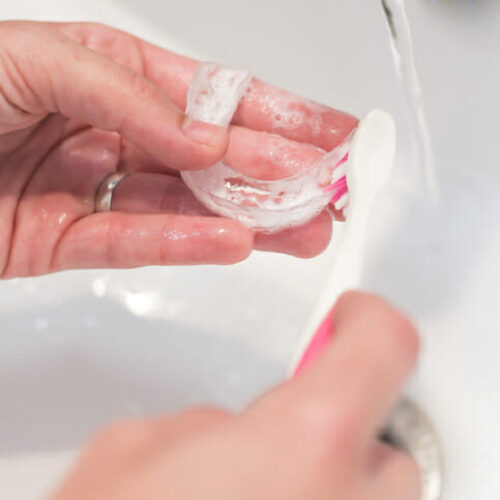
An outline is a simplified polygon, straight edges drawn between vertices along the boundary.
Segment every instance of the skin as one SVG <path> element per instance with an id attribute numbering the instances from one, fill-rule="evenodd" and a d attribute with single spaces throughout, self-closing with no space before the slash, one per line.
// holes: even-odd
<path id="1" fill-rule="evenodd" d="M 4 22 L 0 24 L 0 234 L 0 278 L 38 275 L 70 268 L 125 267 L 178 264 L 230 264 L 246 258 L 253 249 L 288 253 L 300 257 L 314 257 L 326 247 L 331 237 L 331 217 L 326 211 L 305 226 L 274 235 L 254 234 L 236 222 L 211 215 L 196 201 L 179 177 L 179 170 L 206 168 L 222 158 L 233 168 L 258 178 L 275 179 L 292 175 L 289 158 L 294 158 L 293 169 L 307 168 L 322 152 L 339 144 L 358 123 L 354 117 L 290 94 L 257 80 L 241 105 L 229 130 L 190 120 L 183 114 L 188 86 L 197 62 L 105 26 L 85 23 L 67 24 L 22 22 Z M 112 212 L 94 214 L 94 199 L 98 186 L 108 174 L 121 170 L 132 174 L 116 188 Z M 305 120 L 292 126 L 276 119 L 276 109 L 303 113 Z M 310 126 L 320 120 L 321 128 Z"/>
<path id="2" fill-rule="evenodd" d="M 116 424 L 100 433 L 88 444 L 67 481 L 54 496 L 52 500 L 147 500 L 168 499 L 191 500 L 203 498 L 222 500 L 284 499 L 289 500 L 416 500 L 420 498 L 418 469 L 408 456 L 378 441 L 376 436 L 416 360 L 418 342 L 415 330 L 403 316 L 378 297 L 351 292 L 341 297 L 329 319 L 336 334 L 318 358 L 293 379 L 271 390 L 239 415 L 212 408 L 201 408 L 156 419 L 128 421 Z"/>

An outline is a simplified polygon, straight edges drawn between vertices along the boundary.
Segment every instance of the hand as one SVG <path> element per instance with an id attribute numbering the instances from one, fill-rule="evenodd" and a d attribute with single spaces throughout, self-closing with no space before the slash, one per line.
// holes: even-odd
<path id="1" fill-rule="evenodd" d="M 212 216 L 195 200 L 178 175 L 178 170 L 206 168 L 222 158 L 234 168 L 259 178 L 286 176 L 286 159 L 272 154 L 277 144 L 300 162 L 313 162 L 320 153 L 317 148 L 332 149 L 356 126 L 356 118 L 294 96 L 256 80 L 251 95 L 240 105 L 229 131 L 216 126 L 187 120 L 183 112 L 188 86 L 197 62 L 149 44 L 130 35 L 108 27 L 94 24 L 59 24 L 24 22 L 2 22 L 0 30 L 0 277 L 37 275 L 69 268 L 120 267 L 175 264 L 230 263 L 244 259 L 253 248 L 309 257 L 322 251 L 330 240 L 331 222 L 328 213 L 323 213 L 307 225 L 272 236 L 255 235 L 235 221 Z M 94 196 L 102 180 L 117 170 L 133 173 L 120 183 L 115 192 L 112 212 L 94 213 Z M 272 105 L 302 112 L 305 118 L 300 125 L 276 121 L 269 113 Z"/>
<path id="2" fill-rule="evenodd" d="M 196 500 L 202 498 L 222 500 L 270 499 L 277 500 L 419 500 L 419 475 L 416 466 L 408 456 L 379 441 L 377 436 L 416 359 L 418 340 L 410 323 L 381 299 L 352 291 L 340 299 L 333 312 L 334 339 L 314 362 L 309 365 L 294 379 L 272 390 L 239 415 L 213 409 L 198 409 L 155 420 L 133 421 L 116 425 L 94 438 L 83 454 L 65 485 L 55 496 L 54 500 L 148 500 L 159 499 Z"/>

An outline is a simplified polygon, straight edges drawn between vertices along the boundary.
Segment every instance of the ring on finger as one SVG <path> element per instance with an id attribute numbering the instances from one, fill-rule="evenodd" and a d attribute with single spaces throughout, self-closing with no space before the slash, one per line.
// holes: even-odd
<path id="1" fill-rule="evenodd" d="M 112 206 L 114 191 L 122 180 L 131 174 L 124 172 L 115 172 L 107 176 L 106 176 L 97 189 L 94 204 L 94 211 L 99 212 L 112 211 Z"/>

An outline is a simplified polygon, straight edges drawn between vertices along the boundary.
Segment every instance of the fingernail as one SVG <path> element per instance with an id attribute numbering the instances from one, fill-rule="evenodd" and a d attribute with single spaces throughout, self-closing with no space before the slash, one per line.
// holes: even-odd
<path id="1" fill-rule="evenodd" d="M 182 125 L 183 132 L 188 138 L 206 146 L 215 147 L 220 145 L 225 140 L 225 136 L 227 132 L 226 129 L 220 126 L 196 120 L 189 117 L 186 117 Z"/>

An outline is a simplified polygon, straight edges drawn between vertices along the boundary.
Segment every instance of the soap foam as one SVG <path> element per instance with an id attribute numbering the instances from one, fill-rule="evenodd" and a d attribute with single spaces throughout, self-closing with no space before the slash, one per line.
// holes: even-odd
<path id="1" fill-rule="evenodd" d="M 249 88 L 247 92 L 243 97 L 244 101 L 253 106 L 257 106 L 261 115 L 268 117 L 270 130 L 277 133 L 294 130 L 306 125 L 310 127 L 312 136 L 318 136 L 321 132 L 323 124 L 323 113 L 329 111 L 327 107 L 310 100 L 284 92 L 280 89 L 267 85 L 265 97 L 258 93 L 253 88 Z"/>
<path id="2" fill-rule="evenodd" d="M 278 148 L 270 153 L 293 170 L 294 175 L 284 179 L 267 181 L 251 178 L 231 168 L 224 161 L 202 171 L 185 171 L 181 173 L 183 180 L 200 202 L 217 214 L 235 219 L 253 230 L 271 233 L 306 223 L 321 212 L 329 203 L 335 193 L 330 189 L 332 184 L 345 175 L 345 161 L 353 134 L 306 169 L 300 166 L 289 151 Z M 241 98 L 252 101 L 251 76 L 247 70 L 223 68 L 212 63 L 202 63 L 197 68 L 188 93 L 187 115 L 195 119 L 225 126 L 229 124 Z M 298 102 L 296 97 L 285 98 L 281 93 L 278 98 L 272 92 L 260 101 L 273 120 L 273 128 L 295 128 L 304 124 L 304 113 L 300 108 L 304 103 Z M 344 194 L 346 189 L 344 184 L 339 194 L 339 198 Z M 314 127 L 321 127 L 317 118 Z"/>
<path id="3" fill-rule="evenodd" d="M 213 63 L 205 63 L 198 66 L 188 91 L 186 114 L 194 119 L 222 126 L 229 126 L 240 100 L 250 86 L 251 80 L 251 73 L 245 69 L 237 70 L 221 67 Z"/>

